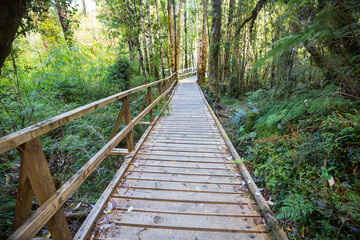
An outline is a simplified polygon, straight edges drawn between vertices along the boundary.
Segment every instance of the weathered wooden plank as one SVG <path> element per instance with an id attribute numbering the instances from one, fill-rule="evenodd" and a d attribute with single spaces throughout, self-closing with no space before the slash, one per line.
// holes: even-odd
<path id="1" fill-rule="evenodd" d="M 175 147 L 167 146 L 144 146 L 142 149 L 142 151 L 156 151 L 175 152 L 185 152 L 190 154 L 195 153 L 205 153 L 209 154 L 211 153 L 222 154 L 226 154 L 227 152 L 227 148 L 224 146 L 223 148 L 213 147 L 200 147 L 202 146 L 196 147 L 188 147 L 190 146 L 184 147 L 180 147 L 173 146 Z"/>
<path id="2" fill-rule="evenodd" d="M 133 212 L 130 214 L 126 213 L 122 214 L 108 214 L 106 218 L 113 218 L 119 224 L 126 226 L 152 227 L 167 228 L 172 229 L 195 230 L 211 231 L 234 232 L 259 233 L 264 231 L 264 227 L 261 225 L 256 225 L 252 217 L 247 217 L 241 218 L 237 217 L 219 216 L 187 215 L 177 214 L 157 213 L 137 212 Z"/>
<path id="3" fill-rule="evenodd" d="M 229 156 L 229 154 L 223 152 L 218 153 L 214 152 L 213 153 L 205 152 L 193 152 L 184 150 L 182 151 L 178 150 L 170 151 L 172 150 L 165 151 L 167 150 L 161 151 L 155 151 L 157 150 L 152 151 L 151 149 L 143 149 L 139 152 L 142 154 L 144 153 L 153 155 L 162 156 L 160 155 L 167 156 L 179 156 L 192 157 L 211 158 L 225 158 Z"/>
<path id="4" fill-rule="evenodd" d="M 208 141 L 204 142 L 200 140 L 193 140 L 173 139 L 169 139 L 163 138 L 165 139 L 159 138 L 155 138 L 149 137 L 147 142 L 145 145 L 161 144 L 177 144 L 186 145 L 184 144 L 190 145 L 197 146 L 195 145 L 202 146 L 200 145 L 212 146 L 216 145 L 215 146 L 221 145 L 225 142 L 217 141 L 212 141 L 206 140 Z"/>
<path id="5" fill-rule="evenodd" d="M 161 167 L 144 166 L 140 166 L 132 165 L 129 167 L 129 171 L 136 172 L 147 172 L 158 173 L 179 174 L 185 174 L 189 175 L 190 174 L 201 175 L 222 176 L 237 176 L 235 172 L 230 170 L 216 170 L 208 169 L 182 168 Z"/>
<path id="6" fill-rule="evenodd" d="M 164 181 L 175 181 L 186 182 L 207 183 L 232 184 L 239 184 L 241 183 L 240 178 L 236 177 L 230 177 L 226 176 L 226 177 L 213 176 L 197 175 L 199 176 L 194 175 L 174 174 L 169 174 L 149 173 L 145 173 L 133 172 L 129 175 L 128 175 L 127 179 L 134 179 L 153 180 L 155 179 L 159 181 L 163 180 Z"/>
<path id="7" fill-rule="evenodd" d="M 135 235 L 138 239 L 155 240 L 163 239 L 182 240 L 196 239 L 201 240 L 240 240 L 264 240 L 269 239 L 266 234 L 262 233 L 252 233 L 230 232 L 221 232 L 199 231 L 182 230 L 166 229 L 157 228 L 141 227 L 135 227 L 115 225 L 108 229 L 103 231 L 99 231 L 95 239 L 102 240 L 126 240 L 133 239 Z"/>
<path id="8" fill-rule="evenodd" d="M 168 161 L 172 161 L 177 162 L 175 161 L 196 162 L 211 162 L 218 163 L 222 162 L 227 163 L 233 163 L 233 159 L 231 158 L 226 159 L 226 156 L 218 157 L 208 157 L 188 156 L 181 156 L 173 154 L 171 155 L 154 155 L 149 152 L 143 152 L 142 154 L 137 156 L 137 159 L 148 160 L 157 160 Z"/>
<path id="9" fill-rule="evenodd" d="M 256 206 L 249 204 L 243 205 L 241 209 L 238 204 L 225 204 L 203 203 L 180 202 L 172 201 L 159 201 L 139 199 L 113 198 L 111 198 L 111 202 L 115 204 L 116 209 L 119 211 L 127 211 L 131 207 L 133 207 L 133 211 L 151 212 L 172 213 L 180 213 L 186 215 L 209 215 L 241 217 L 253 217 L 260 216 L 260 213 L 256 210 Z"/>
<path id="10" fill-rule="evenodd" d="M 156 189 L 160 190 L 179 191 L 207 192 L 220 193 L 232 194 L 243 193 L 240 189 L 242 185 L 236 185 L 208 184 L 191 183 L 171 182 L 166 182 L 168 181 L 161 182 L 141 180 L 126 180 L 122 186 L 128 186 L 135 189 Z"/>
<path id="11" fill-rule="evenodd" d="M 168 167 L 172 167 L 193 168 L 214 169 L 235 169 L 235 168 L 234 164 L 230 163 L 206 162 L 208 163 L 200 162 L 189 162 L 171 161 L 151 160 L 136 160 L 136 163 L 142 166 L 149 166 Z"/>

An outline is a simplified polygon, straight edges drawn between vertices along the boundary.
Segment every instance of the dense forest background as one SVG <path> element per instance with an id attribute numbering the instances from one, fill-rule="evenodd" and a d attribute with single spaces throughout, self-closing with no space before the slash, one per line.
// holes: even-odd
<path id="1" fill-rule="evenodd" d="M 125 0 L 81 0 L 9 1 L 3 3 L 17 13 L 12 15 L 4 7 L 0 11 L 0 48 L 0 137 L 28 126 L 115 93 L 162 78 L 182 68 L 196 67 L 200 84 L 224 125 L 247 166 L 290 239 L 358 239 L 360 235 L 360 186 L 358 169 L 360 161 L 360 2 L 356 0 Z M 113 104 L 71 122 L 43 136 L 41 140 L 56 186 L 60 186 L 107 142 L 120 105 Z M 121 164 L 117 158 L 109 157 L 64 206 L 71 229 L 74 233 L 94 203 Z M 11 232 L 17 189 L 19 158 L 15 150 L 0 155 L 0 205 L 0 231 L 5 239 Z M 130 99 L 132 108 L 140 108 L 143 92 Z M 135 138 L 139 138 L 144 128 L 139 125 L 135 130 Z M 38 236 L 50 237 L 45 227 Z M 34 199 L 34 210 L 37 204 Z"/>

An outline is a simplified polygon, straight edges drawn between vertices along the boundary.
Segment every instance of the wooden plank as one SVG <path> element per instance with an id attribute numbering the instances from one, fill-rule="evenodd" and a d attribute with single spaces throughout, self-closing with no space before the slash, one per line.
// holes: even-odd
<path id="1" fill-rule="evenodd" d="M 143 227 L 133 227 L 127 226 L 115 225 L 103 231 L 99 231 L 95 239 L 102 240 L 125 240 L 134 239 L 135 235 L 137 239 L 156 240 L 162 239 L 185 240 L 193 239 L 202 240 L 240 240 L 263 240 L 268 239 L 267 235 L 263 233 L 251 233 L 229 232 L 217 232 L 201 231 L 181 230 L 167 229 Z"/>
<path id="2" fill-rule="evenodd" d="M 213 149 L 218 149 L 216 150 L 225 149 L 223 148 L 227 149 L 227 146 L 224 144 L 219 143 L 221 142 L 216 142 L 211 144 L 207 144 L 207 142 L 201 141 L 190 141 L 190 143 L 185 141 L 184 139 L 185 142 L 178 141 L 174 143 L 170 142 L 159 141 L 153 140 L 150 139 L 146 144 L 145 146 L 158 147 L 171 147 L 190 148 L 194 148 Z"/>
<path id="3" fill-rule="evenodd" d="M 143 154 L 137 156 L 137 159 L 148 160 L 155 160 L 179 162 L 207 162 L 222 163 L 220 162 L 229 163 L 233 163 L 233 159 L 231 157 L 231 160 L 227 160 L 226 157 L 207 157 L 189 156 L 169 155 L 154 155 L 150 153 L 141 153 Z"/>
<path id="4" fill-rule="evenodd" d="M 186 182 L 203 183 L 209 183 L 230 184 L 240 184 L 241 182 L 240 178 L 234 177 L 229 177 L 209 176 L 205 176 L 201 175 L 197 176 L 193 175 L 171 174 L 148 173 L 143 173 L 133 172 L 131 174 L 127 176 L 127 179 L 139 179 L 148 180 L 169 181 Z"/>
<path id="5" fill-rule="evenodd" d="M 234 232 L 260 233 L 264 231 L 264 226 L 255 224 L 253 218 L 247 217 L 243 218 L 223 216 L 211 216 L 193 215 L 193 216 L 178 214 L 157 213 L 137 212 L 133 212 L 130 214 L 108 214 L 106 218 L 117 219 L 117 223 L 125 226 L 154 227 L 172 229 L 194 230 L 211 231 Z"/>
<path id="6" fill-rule="evenodd" d="M 154 151 L 146 149 L 142 150 L 141 149 L 140 153 L 144 153 L 159 156 L 186 156 L 206 158 L 220 158 L 225 157 L 225 158 L 229 156 L 227 153 L 221 153 L 212 152 L 214 153 L 202 152 L 192 152 L 184 150 L 184 151 L 177 150 L 171 151 L 172 150 L 166 151 L 158 151 L 154 150 Z"/>
<path id="7" fill-rule="evenodd" d="M 240 190 L 241 185 L 232 185 L 210 184 L 187 183 L 175 182 L 166 182 L 168 181 L 161 182 L 141 180 L 126 180 L 122 186 L 128 186 L 135 189 L 155 189 L 159 190 L 180 191 L 206 192 L 221 193 L 230 194 L 245 193 Z"/>
<path id="8" fill-rule="evenodd" d="M 161 167 L 143 166 L 137 166 L 136 168 L 134 164 L 129 167 L 129 171 L 136 172 L 146 172 L 159 173 L 178 174 L 182 174 L 191 175 L 189 174 L 197 175 L 201 175 L 222 176 L 238 176 L 233 172 L 235 171 L 227 170 L 218 170 L 204 169 L 200 169 L 188 168 L 190 169 L 182 168 Z"/>
<path id="9" fill-rule="evenodd" d="M 112 155 L 118 155 L 125 156 L 129 154 L 129 153 L 128 149 L 113 148 L 115 149 L 111 150 L 109 154 Z"/>
<path id="10" fill-rule="evenodd" d="M 146 145 L 157 144 L 172 144 L 191 145 L 195 145 L 202 146 L 200 145 L 212 146 L 216 146 L 224 144 L 224 142 L 218 141 L 207 141 L 205 142 L 197 140 L 189 140 L 177 139 L 179 140 L 173 139 L 163 139 L 159 138 L 157 139 L 149 137 L 147 142 Z"/>
<path id="11" fill-rule="evenodd" d="M 172 167 L 193 168 L 214 169 L 234 169 L 235 165 L 231 163 L 225 164 L 227 163 L 209 162 L 206 163 L 202 162 L 189 162 L 171 161 L 151 160 L 136 160 L 136 163 L 142 166 L 151 166 L 168 167 Z"/>
<path id="12" fill-rule="evenodd" d="M 226 204 L 238 204 L 240 201 L 244 204 L 252 204 L 248 197 L 245 197 L 246 194 L 239 193 L 237 194 L 208 193 L 198 192 L 199 191 L 191 192 L 186 192 L 161 190 L 131 189 L 117 188 L 112 197 L 128 198 L 135 199 L 161 200 L 168 201 L 193 202 L 207 203 Z"/>
<path id="13" fill-rule="evenodd" d="M 125 91 L 94 102 L 75 109 L 71 111 L 67 112 L 46 120 L 16 132 L 0 138 L 0 154 L 10 150 L 26 142 L 69 122 L 86 114 L 113 102 L 121 99 L 131 94 L 139 91 L 148 87 L 156 85 L 160 83 L 174 78 L 175 74 L 173 74 L 165 79 L 160 80 Z"/>
<path id="14" fill-rule="evenodd" d="M 27 218 L 29 218 L 32 206 L 33 199 L 34 195 L 29 179 L 27 175 L 24 163 L 24 158 L 21 159 L 20 167 L 20 171 L 18 183 L 18 193 L 17 197 L 13 223 L 13 231 L 14 231 L 25 222 Z M 21 152 L 20 148 L 17 149 Z"/>
<path id="15" fill-rule="evenodd" d="M 124 99 L 123 97 L 124 112 L 125 124 L 127 125 L 131 123 L 130 105 L 129 101 L 129 97 L 127 95 Z M 128 152 L 131 152 L 134 148 L 134 141 L 133 139 L 132 128 L 128 133 L 126 137 L 127 143 Z"/>
<path id="16" fill-rule="evenodd" d="M 133 207 L 133 211 L 151 212 L 172 213 L 180 213 L 186 215 L 216 215 L 214 216 L 253 217 L 260 216 L 260 213 L 256 210 L 254 210 L 254 205 L 243 205 L 243 209 L 237 204 L 224 204 L 202 203 L 177 202 L 173 201 L 160 201 L 137 199 L 111 198 L 111 202 L 115 204 L 117 211 L 127 211 L 131 207 Z"/>
<path id="17" fill-rule="evenodd" d="M 149 145 L 142 147 L 142 150 L 147 151 L 163 151 L 170 152 L 168 151 L 177 152 L 188 152 L 189 154 L 194 153 L 210 153 L 225 154 L 227 153 L 227 149 L 225 146 L 221 148 L 217 147 L 208 147 L 200 146 L 196 147 L 186 146 L 178 146 L 180 147 L 174 146 L 148 146 Z"/>
<path id="18" fill-rule="evenodd" d="M 124 104 L 122 104 L 122 106 L 120 110 L 114 126 L 112 131 L 110 135 L 110 139 L 114 137 L 116 134 L 121 123 L 122 118 L 124 114 Z"/>

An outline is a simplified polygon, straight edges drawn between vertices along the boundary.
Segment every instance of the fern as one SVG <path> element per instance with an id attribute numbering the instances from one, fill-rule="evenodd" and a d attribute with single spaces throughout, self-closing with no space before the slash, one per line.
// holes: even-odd
<path id="1" fill-rule="evenodd" d="M 297 194 L 292 194 L 294 195 L 290 195 L 283 203 L 283 206 L 280 208 L 279 213 L 276 217 L 276 218 L 281 219 L 283 218 L 288 219 L 298 220 L 305 219 L 307 215 L 311 214 L 314 210 L 315 206 L 310 202 L 302 197 L 301 195 Z"/>

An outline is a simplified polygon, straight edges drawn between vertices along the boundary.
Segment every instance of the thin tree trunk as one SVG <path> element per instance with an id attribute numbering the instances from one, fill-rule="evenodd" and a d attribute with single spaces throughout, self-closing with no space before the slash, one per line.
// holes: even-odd
<path id="1" fill-rule="evenodd" d="M 140 43 L 138 35 L 135 40 L 135 44 L 137 48 L 139 56 L 139 60 L 142 71 L 144 78 L 144 84 L 148 83 L 147 82 L 146 72 L 145 69 L 144 65 L 144 61 L 141 48 Z"/>
<path id="2" fill-rule="evenodd" d="M 82 0 L 83 13 L 86 18 L 87 16 L 86 5 L 85 0 Z"/>
<path id="3" fill-rule="evenodd" d="M 185 66 L 183 67 L 188 68 L 188 51 L 187 47 L 188 49 L 187 42 L 187 12 L 185 8 L 184 9 L 184 39 L 185 47 L 184 52 Z"/>
<path id="4" fill-rule="evenodd" d="M 207 20 L 206 22 L 207 14 L 207 0 L 203 0 L 202 15 L 202 29 L 201 36 L 200 49 L 199 54 L 200 52 L 198 67 L 198 80 L 200 84 L 206 83 L 205 82 L 205 78 L 207 63 Z"/>
<path id="5" fill-rule="evenodd" d="M 210 53 L 209 60 L 210 60 L 209 65 L 209 76 L 210 88 L 212 89 L 214 96 L 215 101 L 219 101 L 218 97 L 219 91 L 219 56 L 220 50 L 221 28 L 221 0 L 212 0 L 212 9 L 213 13 L 211 31 L 212 40 L 211 41 Z"/>
<path id="6" fill-rule="evenodd" d="M 159 76 L 158 68 L 155 63 L 153 54 L 152 37 L 151 23 L 150 8 L 150 0 L 147 0 L 147 11 L 148 23 L 149 41 L 149 49 L 150 55 L 149 53 L 150 60 L 151 70 L 154 75 L 158 80 Z"/>
<path id="7" fill-rule="evenodd" d="M 157 0 L 155 0 L 156 11 L 158 24 L 158 32 L 159 46 L 160 62 L 161 66 L 161 70 L 163 78 L 165 78 L 166 77 L 164 65 L 163 58 L 162 46 L 161 42 L 162 38 L 162 34 L 160 22 L 159 16 L 159 12 Z"/>
<path id="8" fill-rule="evenodd" d="M 69 31 L 69 22 L 67 18 L 68 18 L 66 11 L 66 6 L 59 0 L 55 0 L 56 7 L 59 19 L 61 25 L 65 40 L 68 41 L 70 40 Z"/>
<path id="9" fill-rule="evenodd" d="M 145 58 L 146 67 L 147 73 L 150 73 L 150 70 L 148 57 L 147 44 L 145 32 L 145 26 L 143 14 L 142 5 L 142 0 L 139 0 L 139 2 L 140 17 L 142 29 L 143 46 Z"/>
<path id="10" fill-rule="evenodd" d="M 228 17 L 227 29 L 226 34 L 226 38 L 224 55 L 224 59 L 223 80 L 226 81 L 227 81 L 230 74 L 229 62 L 229 58 L 231 49 L 231 39 L 230 39 L 232 31 L 232 25 L 234 14 L 234 9 L 236 0 L 230 0 L 229 4 Z"/>
<path id="11" fill-rule="evenodd" d="M 175 37 L 173 21 L 173 16 L 172 11 L 171 4 L 170 0 L 167 0 L 168 15 L 169 25 L 170 40 L 171 48 L 171 53 L 170 57 L 171 61 L 171 68 L 172 72 L 175 72 Z"/>
<path id="12" fill-rule="evenodd" d="M 177 38 L 176 55 L 176 72 L 180 71 L 179 70 L 180 60 L 180 55 L 181 37 L 181 15 L 183 4 L 183 0 L 180 0 L 179 7 L 178 17 L 177 32 Z"/>

